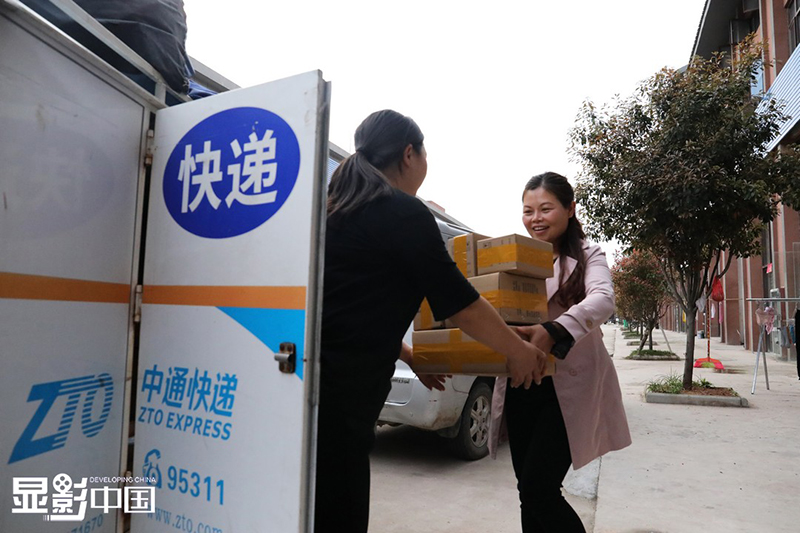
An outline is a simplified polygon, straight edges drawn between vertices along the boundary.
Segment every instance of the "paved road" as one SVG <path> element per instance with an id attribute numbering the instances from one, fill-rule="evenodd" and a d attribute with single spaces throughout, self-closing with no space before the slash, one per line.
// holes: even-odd
<path id="1" fill-rule="evenodd" d="M 603 326 L 607 348 L 613 349 L 634 445 L 606 456 L 596 464 L 593 472 L 587 467 L 568 477 L 564 487 L 587 498 L 567 494 L 590 533 L 762 533 L 792 533 L 800 531 L 800 506 L 796 505 L 800 488 L 800 451 L 800 391 L 795 364 L 769 358 L 770 390 L 766 390 L 764 375 L 760 372 L 756 394 L 751 395 L 754 358 L 752 352 L 712 340 L 712 356 L 723 361 L 728 372 L 720 374 L 710 369 L 695 369 L 696 378 L 704 377 L 717 386 L 732 387 L 751 402 L 749 409 L 651 404 L 643 402 L 645 384 L 657 376 L 682 372 L 683 361 L 637 361 L 624 359 L 632 350 L 613 327 Z M 407 428 L 385 428 L 379 431 L 378 447 L 373 459 L 373 486 L 371 532 L 519 532 L 517 495 L 507 447 L 501 448 L 497 462 L 487 459 L 468 464 L 450 457 L 443 442 L 434 435 Z M 673 351 L 682 355 L 684 336 L 666 331 Z M 699 342 L 694 357 L 704 357 L 707 346 Z M 656 332 L 656 340 L 661 344 L 664 333 Z"/>
<path id="2" fill-rule="evenodd" d="M 738 346 L 723 345 L 716 337 L 711 342 L 711 354 L 725 365 L 726 373 L 700 368 L 694 370 L 695 379 L 705 378 L 716 386 L 731 387 L 750 402 L 749 408 L 651 404 L 642 400 L 645 384 L 657 376 L 682 373 L 684 361 L 637 361 L 624 359 L 633 348 L 625 345 L 618 335 L 614 362 L 621 381 L 624 401 L 634 445 L 603 457 L 598 491 L 594 533 L 627 533 L 649 531 L 665 533 L 793 533 L 800 531 L 800 508 L 796 499 L 800 491 L 800 447 L 800 386 L 795 365 L 769 357 L 770 390 L 766 390 L 763 367 L 759 373 L 756 394 L 751 394 L 754 354 Z M 683 355 L 685 335 L 666 332 L 673 351 Z M 707 343 L 703 341 L 696 344 L 695 358 L 706 357 Z M 664 348 L 664 333 L 657 331 L 655 338 Z"/>
<path id="3" fill-rule="evenodd" d="M 434 434 L 408 427 L 384 427 L 379 429 L 376 449 L 372 457 L 372 489 L 370 531 L 385 533 L 401 532 L 464 533 L 483 531 L 510 533 L 519 531 L 519 504 L 508 446 L 504 444 L 499 451 L 497 460 L 486 458 L 476 462 L 467 462 L 451 457 L 444 440 Z M 588 532 L 594 529 L 599 460 L 577 472 L 569 474 L 565 483 L 566 496 L 581 517 Z M 614 350 L 614 329 L 610 327 L 604 340 L 611 354 Z"/>

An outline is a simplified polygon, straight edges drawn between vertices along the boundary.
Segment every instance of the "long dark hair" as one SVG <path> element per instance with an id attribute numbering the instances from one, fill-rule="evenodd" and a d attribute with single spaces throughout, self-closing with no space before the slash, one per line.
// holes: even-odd
<path id="1" fill-rule="evenodd" d="M 557 302 L 563 307 L 568 307 L 581 301 L 586 297 L 585 284 L 586 257 L 583 248 L 583 241 L 586 236 L 575 214 L 569 219 L 567 227 L 558 244 L 561 278 L 559 282 L 559 289 L 555 296 Z M 523 192 L 523 199 L 526 192 L 543 187 L 545 191 L 553 194 L 556 198 L 566 209 L 570 209 L 574 198 L 574 191 L 567 179 L 563 176 L 553 172 L 546 172 L 531 178 L 527 183 Z M 565 282 L 566 264 L 565 257 L 571 257 L 578 262 L 569 278 Z"/>
<path id="2" fill-rule="evenodd" d="M 333 173 L 328 189 L 327 212 L 329 217 L 351 213 L 366 203 L 391 193 L 392 187 L 382 171 L 399 162 L 406 147 L 410 144 L 418 154 L 422 149 L 424 137 L 419 127 L 412 119 L 392 110 L 383 110 L 371 114 L 357 127 L 355 134 L 355 144 L 356 152 L 341 163 Z"/>

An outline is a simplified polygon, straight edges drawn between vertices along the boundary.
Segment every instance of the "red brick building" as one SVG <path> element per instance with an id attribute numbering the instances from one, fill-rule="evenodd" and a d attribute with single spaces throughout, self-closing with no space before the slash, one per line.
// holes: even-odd
<path id="1" fill-rule="evenodd" d="M 767 90 L 770 96 L 786 103 L 785 112 L 791 117 L 767 148 L 780 151 L 783 146 L 800 141 L 800 23 L 800 0 L 706 0 L 692 54 L 708 58 L 715 52 L 733 53 L 736 45 L 748 34 L 755 31 L 758 39 L 766 44 L 765 55 L 771 65 L 763 70 L 756 91 Z M 711 302 L 710 333 L 728 344 L 742 344 L 753 351 L 757 348 L 759 329 L 755 319 L 756 303 L 746 299 L 771 297 L 800 298 L 800 216 L 798 212 L 781 205 L 778 216 L 763 234 L 761 256 L 734 260 L 722 280 L 726 299 L 718 304 Z M 768 336 L 767 350 L 787 360 L 794 360 L 797 356 L 796 347 L 787 347 L 781 340 L 780 330 Z M 778 314 L 775 325 L 785 327 L 793 325 L 797 304 L 782 302 L 774 306 Z M 686 328 L 682 313 L 677 306 L 670 309 L 662 322 L 665 328 L 681 331 Z M 698 330 L 703 330 L 705 317 L 700 313 L 697 323 Z"/>

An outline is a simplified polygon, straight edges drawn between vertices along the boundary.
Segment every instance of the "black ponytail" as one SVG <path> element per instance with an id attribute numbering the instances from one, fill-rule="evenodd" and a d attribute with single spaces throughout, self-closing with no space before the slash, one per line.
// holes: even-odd
<path id="1" fill-rule="evenodd" d="M 392 110 L 383 110 L 371 114 L 360 124 L 355 133 L 355 142 L 356 152 L 341 163 L 334 172 L 328 190 L 327 213 L 329 217 L 346 215 L 356 210 L 363 205 L 381 197 L 390 195 L 393 188 L 382 171 L 399 162 L 409 143 L 418 154 L 422 149 L 424 137 L 420 129 L 412 119 Z"/>

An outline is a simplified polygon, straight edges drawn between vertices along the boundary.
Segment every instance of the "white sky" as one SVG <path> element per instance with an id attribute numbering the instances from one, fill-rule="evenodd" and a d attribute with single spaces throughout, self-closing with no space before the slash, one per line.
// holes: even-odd
<path id="1" fill-rule="evenodd" d="M 352 153 L 354 128 L 371 112 L 388 107 L 414 118 L 424 132 L 430 172 L 418 195 L 444 206 L 447 212 L 483 235 L 526 234 L 521 222 L 521 191 L 529 176 L 548 170 L 559 172 L 573 180 L 577 167 L 567 159 L 568 132 L 585 98 L 599 105 L 632 93 L 637 83 L 664 67 L 679 68 L 688 62 L 705 0 L 672 0 L 664 3 L 639 0 L 584 0 L 537 2 L 529 0 L 462 1 L 436 0 L 400 2 L 373 0 L 259 2 L 255 0 L 187 0 L 188 53 L 244 88 L 318 68 L 332 85 L 330 140 Z"/>

